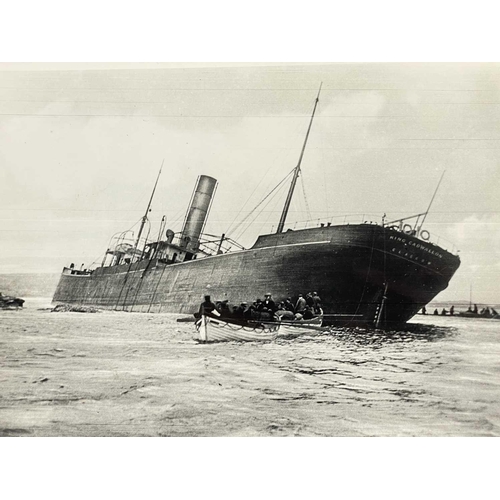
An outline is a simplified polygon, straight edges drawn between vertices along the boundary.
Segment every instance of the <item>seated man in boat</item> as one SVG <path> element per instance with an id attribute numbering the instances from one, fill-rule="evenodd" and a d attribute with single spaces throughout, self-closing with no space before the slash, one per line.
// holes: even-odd
<path id="1" fill-rule="evenodd" d="M 259 297 L 249 306 L 247 313 L 245 314 L 252 319 L 260 319 L 260 312 L 262 301 Z"/>
<path id="2" fill-rule="evenodd" d="M 275 302 L 272 299 L 272 295 L 266 292 L 264 301 L 260 305 L 259 311 L 261 314 L 261 319 L 269 320 L 273 318 L 274 314 L 277 310 Z"/>
<path id="3" fill-rule="evenodd" d="M 314 314 L 310 306 L 307 305 L 304 311 L 303 315 L 303 319 L 306 320 L 312 319 L 314 316 Z"/>
<path id="4" fill-rule="evenodd" d="M 288 297 L 284 302 L 284 309 L 292 313 L 295 313 L 295 309 L 290 297 Z"/>
<path id="5" fill-rule="evenodd" d="M 254 302 L 248 306 L 245 311 L 244 316 L 246 320 L 256 319 L 258 316 L 256 302 Z"/>
<path id="6" fill-rule="evenodd" d="M 240 320 L 244 320 L 245 318 L 245 314 L 248 308 L 247 306 L 248 306 L 247 302 L 242 302 L 239 306 L 234 309 L 233 314 L 233 318 Z"/>
<path id="7" fill-rule="evenodd" d="M 222 301 L 218 301 L 216 304 L 216 308 L 217 310 L 223 318 L 228 318 L 232 317 L 232 310 L 229 306 L 229 302 L 227 299 Z"/>

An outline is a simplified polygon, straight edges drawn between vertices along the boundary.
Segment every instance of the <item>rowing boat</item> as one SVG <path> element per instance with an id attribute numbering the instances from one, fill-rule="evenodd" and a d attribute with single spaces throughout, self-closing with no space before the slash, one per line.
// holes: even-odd
<path id="1" fill-rule="evenodd" d="M 195 323 L 197 332 L 195 339 L 199 342 L 205 343 L 210 342 L 233 341 L 272 341 L 277 337 L 280 326 L 279 324 L 267 326 L 269 325 L 256 324 L 251 326 L 245 325 L 240 325 L 217 319 L 211 318 L 204 315 Z"/>
<path id="2" fill-rule="evenodd" d="M 282 322 L 279 329 L 278 336 L 281 337 L 297 337 L 303 335 L 313 335 L 322 333 L 329 330 L 328 328 L 322 327 L 315 324 L 288 323 Z"/>

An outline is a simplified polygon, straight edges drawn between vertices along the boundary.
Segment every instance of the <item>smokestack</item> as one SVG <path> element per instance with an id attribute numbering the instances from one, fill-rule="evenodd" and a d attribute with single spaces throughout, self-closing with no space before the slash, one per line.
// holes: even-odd
<path id="1" fill-rule="evenodd" d="M 192 196 L 190 206 L 187 212 L 181 235 L 181 244 L 187 251 L 196 252 L 199 246 L 199 237 L 203 230 L 210 207 L 212 198 L 217 184 L 217 180 L 208 176 L 202 175 L 198 177 L 197 184 Z"/>

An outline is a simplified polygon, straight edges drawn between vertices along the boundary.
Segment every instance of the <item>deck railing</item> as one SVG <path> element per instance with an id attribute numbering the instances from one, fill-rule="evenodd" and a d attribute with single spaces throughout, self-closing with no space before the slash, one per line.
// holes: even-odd
<path id="1" fill-rule="evenodd" d="M 337 225 L 364 224 L 371 224 L 385 227 L 389 227 L 395 231 L 414 236 L 426 242 L 444 249 L 456 256 L 459 252 L 454 243 L 441 236 L 422 228 L 415 230 L 414 225 L 404 222 L 404 218 L 399 224 L 388 224 L 388 218 L 372 214 L 349 214 L 341 216 L 336 216 L 326 219 L 313 219 L 301 221 L 288 225 L 284 228 L 296 230 L 317 227 L 325 227 Z"/>

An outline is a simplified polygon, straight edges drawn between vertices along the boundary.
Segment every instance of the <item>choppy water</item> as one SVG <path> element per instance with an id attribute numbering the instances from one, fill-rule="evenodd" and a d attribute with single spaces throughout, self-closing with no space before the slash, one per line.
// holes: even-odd
<path id="1" fill-rule="evenodd" d="M 495 436 L 500 434 L 500 321 L 434 316 L 417 316 L 403 333 L 360 330 L 341 330 L 319 336 L 277 340 L 272 343 L 225 343 L 202 345 L 192 341 L 193 330 L 191 324 L 175 322 L 177 315 L 104 312 L 95 314 L 55 313 L 40 309 L 44 300 L 27 301 L 25 310 L 0 312 L 0 349 L 2 360 L 0 371 L 0 432 L 4 435 L 67 436 Z"/>

